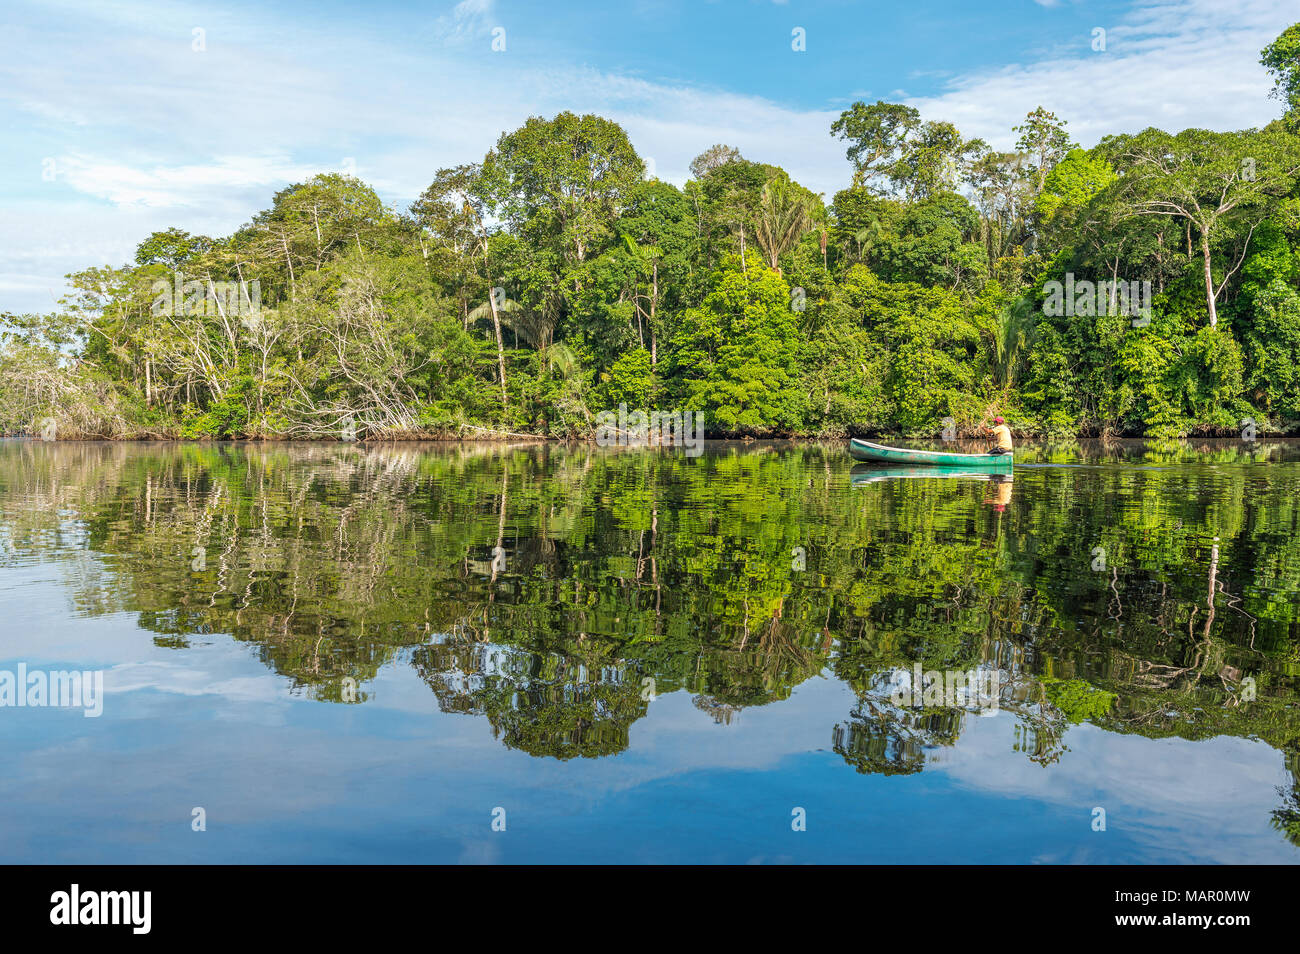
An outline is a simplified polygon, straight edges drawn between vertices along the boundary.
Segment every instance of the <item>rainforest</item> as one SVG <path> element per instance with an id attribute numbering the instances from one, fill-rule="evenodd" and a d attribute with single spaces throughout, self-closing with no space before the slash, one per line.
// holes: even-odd
<path id="1" fill-rule="evenodd" d="M 427 189 L 404 209 L 386 204 L 372 187 L 347 173 L 321 173 L 282 190 L 233 235 L 212 237 L 173 228 L 144 237 L 129 264 L 91 267 L 68 276 L 68 292 L 51 314 L 4 313 L 0 322 L 0 432 L 63 438 L 395 439 L 536 437 L 591 440 L 598 415 L 623 406 L 702 413 L 710 437 L 934 436 L 945 425 L 969 435 L 988 414 L 1001 414 L 1022 435 L 1159 438 L 1295 433 L 1300 410 L 1300 23 L 1261 51 L 1282 109 L 1263 129 L 1117 132 L 1084 149 L 1072 140 L 1067 119 L 1040 107 L 1007 124 L 1018 138 L 1011 152 L 965 137 L 953 123 L 899 103 L 856 101 L 826 131 L 842 143 L 853 175 L 832 197 L 812 193 L 789 171 L 720 143 L 702 150 L 682 186 L 655 178 L 620 125 L 591 113 L 528 118 L 477 161 L 434 171 Z M 1061 302 L 1060 288 L 1087 285 L 1086 307 Z"/>

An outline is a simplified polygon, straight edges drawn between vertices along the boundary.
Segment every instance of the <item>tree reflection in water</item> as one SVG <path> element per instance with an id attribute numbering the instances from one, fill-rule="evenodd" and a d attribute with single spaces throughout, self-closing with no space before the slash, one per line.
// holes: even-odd
<path id="1" fill-rule="evenodd" d="M 1028 758 L 1049 766 L 1067 749 L 1071 726 L 1087 722 L 1109 732 L 1200 739 L 1222 734 L 1261 738 L 1284 754 L 1294 782 L 1273 819 L 1280 833 L 1300 845 L 1300 707 L 1295 690 L 1300 664 L 1300 453 L 1294 445 L 1212 442 L 1164 450 L 1122 444 L 1021 449 L 1013 482 L 862 473 L 836 445 L 717 445 L 697 459 L 662 451 L 531 445 L 147 445 L 7 443 L 0 448 L 0 559 L 60 560 L 76 614 L 132 613 L 158 644 L 177 650 L 228 635 L 256 647 L 262 662 L 312 699 L 365 702 L 364 687 L 386 663 L 410 665 L 446 711 L 486 718 L 504 745 L 538 756 L 591 758 L 623 751 L 655 695 L 686 691 L 703 717 L 725 726 L 822 674 L 852 687 L 858 702 L 831 731 L 833 750 L 859 771 L 892 774 L 921 772 L 933 750 L 958 745 L 974 714 L 958 708 L 898 707 L 886 691 L 896 671 L 996 668 L 1003 677 L 1002 711 L 1018 723 L 1014 746 Z"/>

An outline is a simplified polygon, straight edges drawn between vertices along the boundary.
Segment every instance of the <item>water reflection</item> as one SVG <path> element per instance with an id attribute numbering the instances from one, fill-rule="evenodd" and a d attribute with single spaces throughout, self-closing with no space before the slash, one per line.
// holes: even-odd
<path id="1" fill-rule="evenodd" d="M 1009 474 L 990 475 L 990 487 L 984 498 L 984 503 L 999 513 L 1003 513 L 1011 502 L 1014 482 L 1014 476 Z"/>
<path id="2" fill-rule="evenodd" d="M 860 773 L 918 774 L 936 754 L 957 748 L 979 714 L 958 706 L 896 704 L 900 672 L 997 670 L 1000 713 L 1016 721 L 1016 757 L 1052 766 L 1084 722 L 1116 735 L 1259 738 L 1283 753 L 1295 784 L 1300 739 L 1298 600 L 1300 589 L 1300 453 L 1292 443 L 1246 446 L 1223 441 L 1159 452 L 1134 444 L 1023 448 L 1011 477 L 855 467 L 839 445 L 713 445 L 703 457 L 550 445 L 350 446 L 0 444 L 0 568 L 46 561 L 61 566 L 76 616 L 130 612 L 157 645 L 178 651 L 227 635 L 256 648 L 262 663 L 313 699 L 364 706 L 381 666 L 406 665 L 427 685 L 442 711 L 486 720 L 503 746 L 542 758 L 595 758 L 629 750 L 632 728 L 661 694 L 688 692 L 699 718 L 726 726 L 749 709 L 781 702 L 811 678 L 825 675 L 851 687 L 857 702 L 825 731 L 831 750 Z M 1281 793 L 1273 824 L 1292 844 L 1300 844 L 1300 783 Z"/>

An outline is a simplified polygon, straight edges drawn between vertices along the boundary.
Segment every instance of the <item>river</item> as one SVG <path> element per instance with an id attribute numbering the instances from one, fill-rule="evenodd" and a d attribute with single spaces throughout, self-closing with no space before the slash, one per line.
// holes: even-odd
<path id="1" fill-rule="evenodd" d="M 539 444 L 197 444 L 0 442 L 0 861 L 13 862 L 864 862 L 1141 863 L 1300 862 L 1300 445 L 1207 441 L 1160 450 L 1135 442 L 1018 448 L 1013 481 L 875 470 L 853 463 L 841 444 L 707 442 L 703 454 Z M 76 672 L 85 698 L 54 688 Z"/>

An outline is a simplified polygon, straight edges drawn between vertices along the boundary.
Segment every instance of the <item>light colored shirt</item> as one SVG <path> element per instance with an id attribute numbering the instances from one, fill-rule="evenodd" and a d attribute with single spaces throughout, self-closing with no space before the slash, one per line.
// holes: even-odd
<path id="1" fill-rule="evenodd" d="M 1000 449 L 1008 451 L 1013 450 L 1013 443 L 1010 429 L 1004 424 L 1000 424 L 995 426 L 991 429 L 995 446 Z"/>

